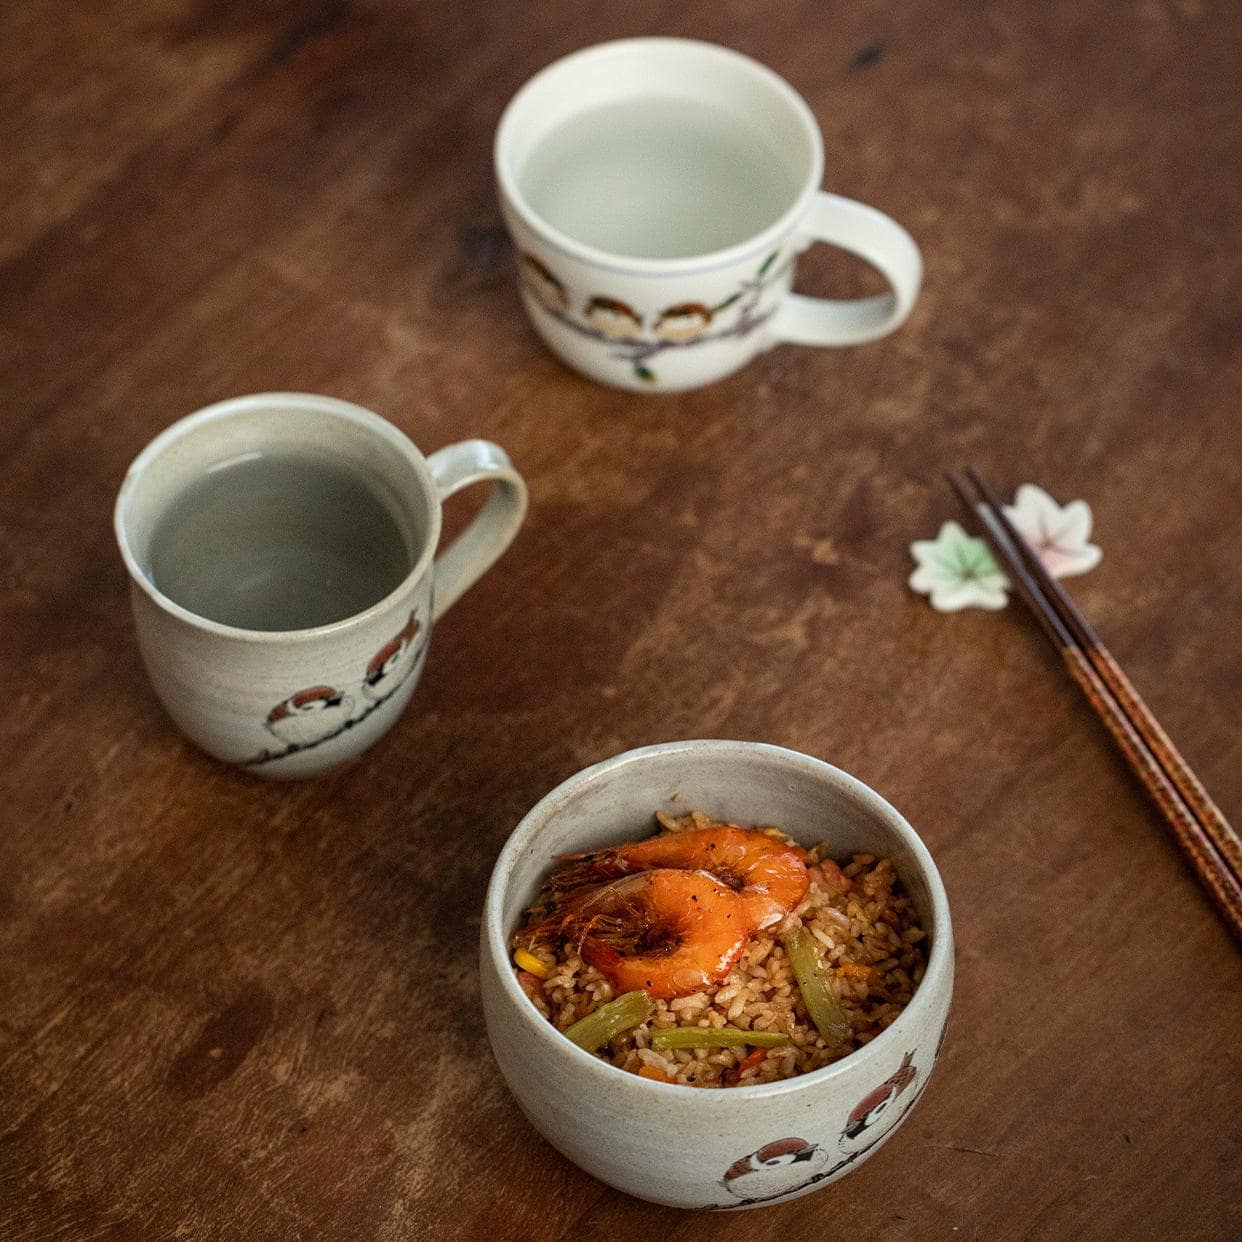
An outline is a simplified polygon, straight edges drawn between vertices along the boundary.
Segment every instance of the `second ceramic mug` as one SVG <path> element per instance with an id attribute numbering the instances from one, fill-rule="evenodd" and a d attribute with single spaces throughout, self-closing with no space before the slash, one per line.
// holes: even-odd
<path id="1" fill-rule="evenodd" d="M 726 376 L 775 343 L 836 346 L 860 344 L 888 334 L 906 318 L 917 296 L 923 270 L 918 248 L 903 227 L 873 208 L 820 190 L 824 156 L 820 131 L 806 103 L 783 79 L 759 63 L 724 47 L 683 39 L 643 38 L 601 44 L 565 57 L 536 74 L 510 101 L 497 130 L 494 155 L 502 212 L 518 251 L 523 300 L 537 332 L 562 360 L 593 379 L 621 388 L 646 391 L 694 388 Z M 717 201 L 696 202 L 676 197 L 679 239 L 659 257 L 595 227 L 599 220 L 636 203 L 624 160 L 634 178 L 660 178 L 695 163 L 708 185 L 719 185 Z M 852 251 L 878 269 L 892 287 L 887 295 L 840 302 L 792 294 L 795 256 L 815 241 Z M 696 228 L 707 243 L 702 253 L 693 247 Z M 574 200 L 550 208 L 558 192 Z"/>
<path id="2" fill-rule="evenodd" d="M 298 393 L 268 393 L 226 400 L 180 420 L 158 436 L 134 459 L 114 508 L 116 536 L 131 579 L 131 600 L 140 650 L 156 694 L 179 727 L 206 751 L 264 777 L 287 778 L 312 775 L 360 752 L 390 728 L 411 696 L 427 655 L 431 626 L 497 559 L 515 536 L 526 510 L 526 487 L 500 447 L 482 439 L 453 444 L 425 458 L 399 429 L 368 410 L 334 398 Z M 395 524 L 403 573 L 385 596 L 349 616 L 299 629 L 247 629 L 199 615 L 162 591 L 152 566 L 160 525 L 200 480 L 225 465 L 291 452 L 324 461 L 365 487 Z M 461 536 L 437 558 L 443 500 L 477 481 L 493 483 L 492 497 Z M 325 520 L 348 528 L 358 513 L 334 510 Z M 247 572 L 245 548 L 237 554 L 241 573 Z M 185 553 L 195 564 L 202 559 L 191 545 Z M 367 557 L 365 546 L 350 556 Z"/>

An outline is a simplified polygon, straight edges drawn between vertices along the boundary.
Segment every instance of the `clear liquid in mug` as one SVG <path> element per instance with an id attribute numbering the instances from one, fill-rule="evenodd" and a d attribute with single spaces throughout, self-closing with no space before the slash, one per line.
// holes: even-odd
<path id="1" fill-rule="evenodd" d="M 314 627 L 345 619 L 380 601 L 401 583 L 414 564 L 402 530 L 380 493 L 356 470 L 323 456 L 293 453 L 266 453 L 224 462 L 205 473 L 176 498 L 155 524 L 149 552 L 149 574 L 159 591 L 201 618 L 252 630 L 285 631 Z"/>
<path id="2" fill-rule="evenodd" d="M 703 254 L 744 242 L 775 222 L 795 200 L 801 184 L 797 171 L 755 124 L 725 108 L 690 99 L 655 97 L 609 103 L 587 110 L 554 129 L 532 152 L 517 176 L 528 205 L 543 219 L 577 241 L 617 255 L 657 259 L 679 258 Z"/>

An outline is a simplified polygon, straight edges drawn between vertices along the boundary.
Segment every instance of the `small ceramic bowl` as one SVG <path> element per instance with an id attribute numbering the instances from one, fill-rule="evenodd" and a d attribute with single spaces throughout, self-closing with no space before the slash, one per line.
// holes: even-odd
<path id="1" fill-rule="evenodd" d="M 667 743 L 631 751 L 582 771 L 551 792 L 521 821 L 498 858 L 486 897 L 481 936 L 481 987 L 487 1028 L 496 1059 L 514 1097 L 537 1130 L 557 1149 L 593 1176 L 627 1193 L 665 1206 L 723 1209 L 758 1206 L 796 1197 L 841 1179 L 891 1136 L 919 1098 L 931 1073 L 947 1023 L 953 980 L 952 936 L 946 895 L 931 855 L 905 819 L 880 796 L 836 767 L 797 752 L 759 743 L 708 740 Z M 701 1089 L 649 1080 L 613 1067 L 574 1046 L 537 1012 L 517 982 L 507 944 L 555 856 L 650 836 L 654 810 L 682 813 L 695 808 L 740 824 L 775 824 L 807 846 L 827 838 L 835 857 L 859 851 L 890 857 L 930 936 L 927 971 L 910 1004 L 888 1028 L 859 1050 L 828 1067 L 776 1083 L 721 1089 Z"/>

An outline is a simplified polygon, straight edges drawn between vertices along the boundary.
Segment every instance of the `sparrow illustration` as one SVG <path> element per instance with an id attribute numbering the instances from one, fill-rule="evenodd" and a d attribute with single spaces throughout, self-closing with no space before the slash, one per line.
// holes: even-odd
<path id="1" fill-rule="evenodd" d="M 713 315 L 712 310 L 702 303 L 682 303 L 667 308 L 659 315 L 654 328 L 655 334 L 662 339 L 674 342 L 681 342 L 691 340 L 701 335 L 710 325 Z"/>
<path id="2" fill-rule="evenodd" d="M 340 729 L 348 722 L 353 703 L 350 696 L 330 686 L 316 686 L 299 691 L 271 709 L 265 723 L 270 732 L 281 741 L 294 748 L 301 748 L 315 743 Z"/>
<path id="3" fill-rule="evenodd" d="M 529 254 L 522 254 L 520 268 L 523 281 L 532 294 L 548 309 L 557 313 L 565 313 L 568 309 L 568 296 L 564 286 L 540 260 Z"/>
<path id="4" fill-rule="evenodd" d="M 894 1124 L 900 1115 L 892 1106 L 899 1095 L 907 1089 L 916 1079 L 917 1071 L 912 1064 L 913 1052 L 907 1052 L 899 1068 L 883 1083 L 860 1100 L 850 1114 L 841 1136 L 840 1143 L 843 1149 L 849 1150 L 849 1146 L 864 1138 L 867 1143 L 873 1142 L 876 1134 Z"/>
<path id="5" fill-rule="evenodd" d="M 768 1144 L 731 1165 L 724 1175 L 723 1185 L 734 1196 L 747 1204 L 781 1197 L 819 1180 L 818 1175 L 828 1162 L 830 1156 L 816 1145 L 796 1137 L 789 1137 Z"/>
<path id="6" fill-rule="evenodd" d="M 414 641 L 420 630 L 420 622 L 412 612 L 403 630 L 377 651 L 368 664 L 362 685 L 362 692 L 367 699 L 377 703 L 389 697 L 402 683 L 413 669 L 415 663 L 412 653 Z"/>
<path id="7" fill-rule="evenodd" d="M 624 339 L 636 337 L 642 331 L 642 321 L 639 315 L 625 303 L 604 297 L 593 297 L 588 304 L 585 313 L 588 320 L 592 325 L 607 337 L 615 339 Z"/>

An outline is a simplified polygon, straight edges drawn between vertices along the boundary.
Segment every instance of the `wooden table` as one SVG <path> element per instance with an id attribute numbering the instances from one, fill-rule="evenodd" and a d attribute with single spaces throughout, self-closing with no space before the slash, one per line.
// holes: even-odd
<path id="1" fill-rule="evenodd" d="M 0 850 L 0 1237 L 7 1239 L 717 1238 L 722 1220 L 656 1208 L 608 1190 L 553 1153 L 524 1121 L 497 1076 L 481 1026 L 475 960 L 478 913 L 493 856 L 526 808 L 579 767 L 637 744 L 696 735 L 769 739 L 828 759 L 861 776 L 906 812 L 938 858 L 955 912 L 959 975 L 954 1017 L 940 1069 L 911 1121 L 873 1160 L 831 1191 L 729 1222 L 741 1239 L 1224 1237 L 1239 1227 L 1239 976 L 1237 951 L 1101 731 L 1019 610 L 938 615 L 906 588 L 910 544 L 955 514 L 940 471 L 971 460 L 1009 491 L 1025 480 L 1092 503 L 1105 561 L 1073 589 L 1228 814 L 1242 816 L 1240 321 L 1242 182 L 1242 16 L 1226 0 L 1030 6 L 659 3 L 502 5 L 306 0 L 279 6 L 178 0 L 72 6 L 13 0 L 0 13 L 5 158 L 0 162 L 3 782 Z M 179 738 L 148 691 L 134 646 L 109 509 L 127 462 L 166 423 L 221 396 L 280 387 L 337 394 L 385 414 L 428 450 L 473 434 L 498 440 L 531 482 L 532 513 L 510 554 L 446 619 L 410 711 L 371 753 L 315 783 L 268 785 L 212 762 Z M 546 355 L 522 319 L 490 178 L 489 141 L 503 102 L 535 68 L 578 45 L 644 31 L 725 41 L 775 66 L 811 101 L 828 137 L 828 185 L 891 212 L 916 234 L 928 262 L 925 292 L 909 325 L 883 343 L 844 352 L 778 349 L 732 380 L 689 396 L 637 398 L 587 384 Z M 808 292 L 870 289 L 859 267 L 819 249 L 799 276 Z"/>

